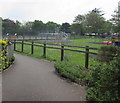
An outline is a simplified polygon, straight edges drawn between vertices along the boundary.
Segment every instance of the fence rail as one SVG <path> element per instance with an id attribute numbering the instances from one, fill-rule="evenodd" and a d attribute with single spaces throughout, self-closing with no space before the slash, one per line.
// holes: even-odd
<path id="1" fill-rule="evenodd" d="M 90 52 L 90 50 L 97 50 L 97 48 L 93 48 L 88 46 L 84 47 L 80 46 L 68 45 L 60 44 L 62 45 L 58 44 L 52 44 L 44 42 L 39 42 L 31 41 L 27 41 L 27 42 L 23 40 L 16 40 L 18 41 L 15 40 L 11 42 L 14 44 L 14 50 L 17 51 L 19 50 L 16 50 L 16 44 L 21 44 L 21 51 L 18 52 L 24 52 L 24 45 L 31 45 L 31 54 L 34 54 L 34 46 L 41 47 L 43 47 L 43 55 L 46 59 L 46 55 L 47 51 L 46 53 L 46 48 L 56 49 L 61 50 L 61 58 L 60 58 L 62 62 L 64 59 L 64 53 L 65 55 L 64 51 L 72 51 L 76 52 L 85 53 L 85 67 L 88 68 L 89 62 L 89 54 L 93 54 L 96 55 L 98 54 L 94 52 Z M 65 48 L 66 47 L 72 47 L 86 49 L 84 50 L 80 50 Z M 53 47 L 56 46 L 58 47 Z"/>

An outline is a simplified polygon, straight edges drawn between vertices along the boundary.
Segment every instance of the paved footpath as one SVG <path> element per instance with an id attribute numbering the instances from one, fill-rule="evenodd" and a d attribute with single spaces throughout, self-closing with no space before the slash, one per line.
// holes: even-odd
<path id="1" fill-rule="evenodd" d="M 15 54 L 15 63 L 7 70 L 2 73 L 2 97 L 3 101 L 83 101 L 85 100 L 86 92 L 85 87 L 69 82 L 68 82 L 65 80 L 64 80 L 57 75 L 54 68 L 54 64 L 48 61 L 42 60 L 35 58 L 27 56 L 24 56 L 19 54 Z"/>

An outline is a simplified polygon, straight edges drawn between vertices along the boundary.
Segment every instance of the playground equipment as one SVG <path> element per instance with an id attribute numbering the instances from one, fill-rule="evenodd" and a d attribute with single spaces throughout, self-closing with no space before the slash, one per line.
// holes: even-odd
<path id="1" fill-rule="evenodd" d="M 112 45 L 120 47 L 120 41 L 118 41 L 118 37 L 116 36 L 112 36 L 111 38 L 111 42 L 109 39 L 109 41 L 97 42 L 89 42 L 89 43 L 102 45 Z"/>
<path id="2" fill-rule="evenodd" d="M 66 33 L 53 33 L 51 34 L 50 32 L 48 36 L 51 36 L 43 39 L 37 40 L 41 42 L 47 42 L 45 43 L 49 42 L 58 44 L 65 43 L 71 43 L 70 39 L 69 41 L 70 37 L 70 34 Z M 53 36 L 52 37 L 52 38 L 49 37 Z M 48 40 L 48 38 L 49 38 L 49 39 Z"/>
<path id="3" fill-rule="evenodd" d="M 120 48 L 120 42 L 114 42 L 115 46 L 119 46 Z"/>
<path id="4" fill-rule="evenodd" d="M 104 41 L 103 44 L 107 45 L 111 45 L 120 46 L 120 42 L 118 41 L 118 37 L 116 36 L 112 36 L 111 39 L 111 41 Z"/>
<path id="5" fill-rule="evenodd" d="M 103 44 L 108 45 L 112 45 L 112 42 L 110 41 L 104 41 Z"/>

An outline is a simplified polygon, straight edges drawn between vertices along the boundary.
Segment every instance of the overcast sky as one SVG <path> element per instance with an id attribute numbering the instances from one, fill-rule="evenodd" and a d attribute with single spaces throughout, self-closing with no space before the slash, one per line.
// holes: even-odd
<path id="1" fill-rule="evenodd" d="M 106 19 L 110 19 L 112 14 L 113 14 L 114 10 L 117 9 L 119 0 L 0 0 L 0 17 L 4 18 L 9 18 L 13 20 L 18 20 L 22 22 L 28 21 L 41 20 L 45 23 L 49 21 L 53 21 L 60 24 L 66 22 L 72 23 L 76 15 L 77 16 L 79 14 L 85 14 L 89 12 L 87 11 L 90 11 L 95 8 L 101 8 L 102 12 L 103 10 L 105 14 L 104 16 Z"/>

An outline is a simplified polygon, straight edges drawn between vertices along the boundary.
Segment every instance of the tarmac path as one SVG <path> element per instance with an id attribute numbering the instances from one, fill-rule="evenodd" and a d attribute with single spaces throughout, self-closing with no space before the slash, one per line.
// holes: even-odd
<path id="1" fill-rule="evenodd" d="M 54 67 L 54 63 L 52 63 L 48 61 L 35 58 L 27 56 L 24 56 L 20 54 L 15 54 L 15 63 L 7 70 L 2 73 L 2 101 L 85 101 L 86 92 L 85 87 L 78 85 L 74 83 L 69 82 L 59 77 L 56 72 Z"/>

